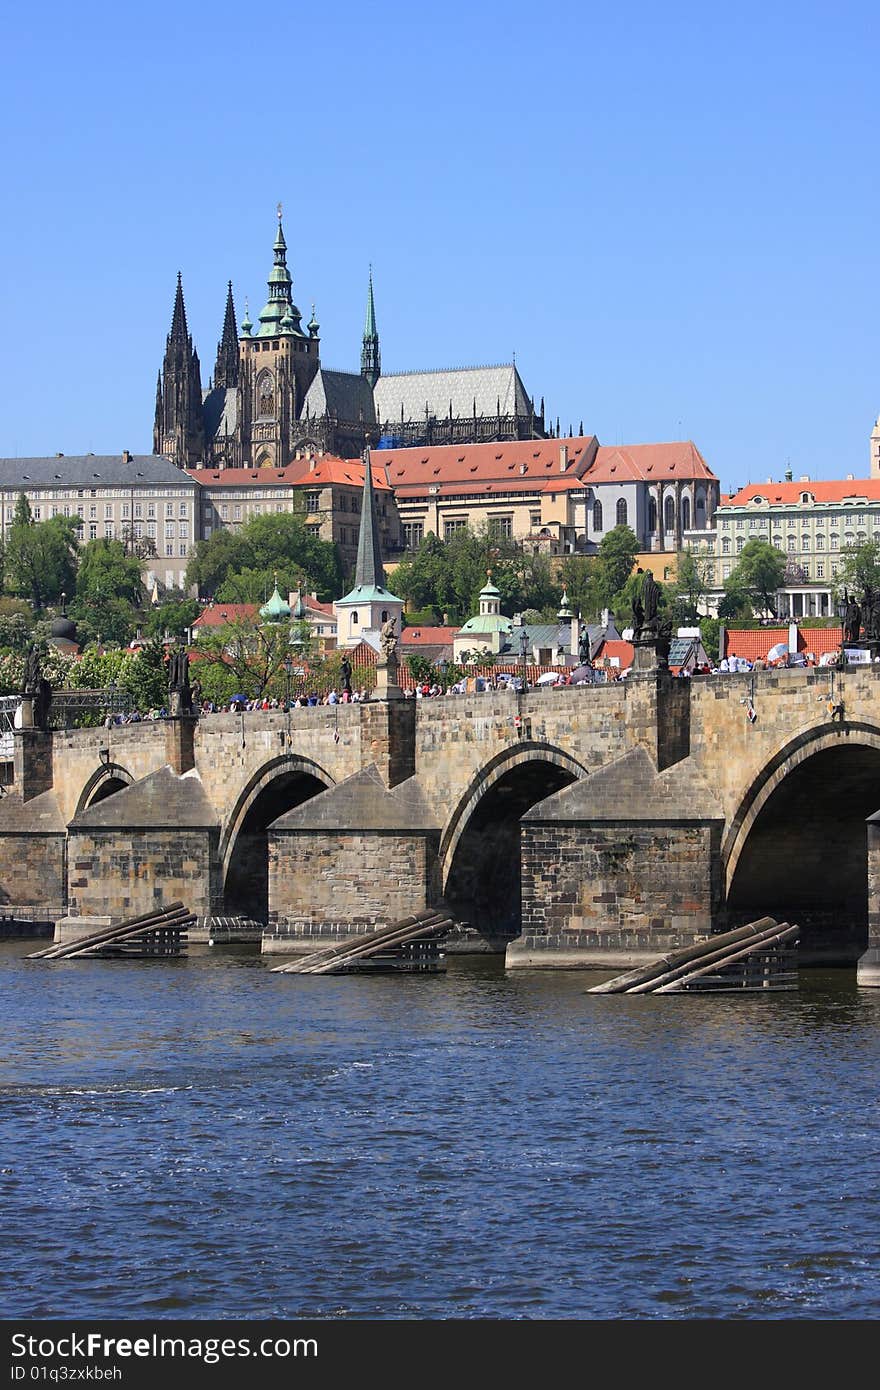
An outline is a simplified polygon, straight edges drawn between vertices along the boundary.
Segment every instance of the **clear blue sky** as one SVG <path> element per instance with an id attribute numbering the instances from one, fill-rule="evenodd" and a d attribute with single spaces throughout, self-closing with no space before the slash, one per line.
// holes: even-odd
<path id="1" fill-rule="evenodd" d="M 282 200 L 295 298 L 306 317 L 316 301 L 325 366 L 358 369 L 368 262 L 373 264 L 383 363 L 387 370 L 517 360 L 527 387 L 566 428 L 581 422 L 605 444 L 692 437 L 726 488 L 785 472 L 831 477 L 868 471 L 868 436 L 880 408 L 877 323 L 878 132 L 876 3 L 652 4 L 393 3 L 316 5 L 58 4 L 6 9 L 1 104 L 5 142 L 0 250 L 4 287 L 0 455 L 150 450 L 155 384 L 170 320 L 176 272 L 182 270 L 189 321 L 207 380 L 220 331 L 227 278 L 232 278 L 239 320 L 248 294 L 252 315 L 264 304 L 277 200 Z"/>

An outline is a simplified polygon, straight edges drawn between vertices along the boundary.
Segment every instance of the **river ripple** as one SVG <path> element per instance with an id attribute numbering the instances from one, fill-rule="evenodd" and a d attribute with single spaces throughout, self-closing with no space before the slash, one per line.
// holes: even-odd
<path id="1" fill-rule="evenodd" d="M 255 953 L 197 949 L 183 962 L 24 962 L 25 942 L 0 944 L 4 1024 L 0 1070 L 0 1317 L 241 1318 L 874 1318 L 880 1312 L 877 1077 L 880 1072 L 880 991 L 857 991 L 853 972 L 803 972 L 799 993 L 766 997 L 587 997 L 584 973 L 504 972 L 497 960 L 451 960 L 445 977 L 277 977 Z"/>

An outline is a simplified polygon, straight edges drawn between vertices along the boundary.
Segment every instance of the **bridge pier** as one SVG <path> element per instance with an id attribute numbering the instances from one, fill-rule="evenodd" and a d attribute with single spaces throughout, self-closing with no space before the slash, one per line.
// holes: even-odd
<path id="1" fill-rule="evenodd" d="M 711 930 L 721 903 L 720 848 L 724 818 L 702 776 L 680 765 L 660 773 L 644 747 L 617 759 L 595 775 L 572 784 L 532 809 L 521 821 L 522 893 L 522 934 L 507 947 L 506 963 L 509 968 L 623 968 L 688 945 Z"/>
<path id="2" fill-rule="evenodd" d="M 391 921 L 421 912 L 437 902 L 439 826 L 414 778 L 387 789 L 375 765 L 302 804 L 275 821 L 269 829 L 269 927 L 262 940 L 264 953 L 301 953 L 348 940 Z"/>

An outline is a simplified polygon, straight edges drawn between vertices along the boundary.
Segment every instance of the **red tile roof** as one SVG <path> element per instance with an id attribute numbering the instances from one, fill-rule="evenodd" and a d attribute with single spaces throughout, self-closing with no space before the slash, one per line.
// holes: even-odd
<path id="1" fill-rule="evenodd" d="M 787 625 L 757 629 L 729 629 L 725 631 L 725 643 L 722 657 L 734 655 L 752 661 L 765 658 L 772 647 L 780 643 L 788 643 L 789 630 Z M 802 652 L 811 651 L 817 658 L 827 652 L 836 650 L 842 640 L 842 631 L 841 627 L 819 628 L 799 628 L 798 633 L 797 650 Z"/>
<path id="2" fill-rule="evenodd" d="M 604 658 L 619 658 L 620 670 L 628 669 L 632 664 L 634 653 L 634 649 L 631 643 L 621 640 L 604 640 L 593 659 L 595 664 L 602 665 Z"/>
<path id="3" fill-rule="evenodd" d="M 839 503 L 853 499 L 880 500 L 880 479 L 863 478 L 859 479 L 749 484 L 730 497 L 721 500 L 730 505 L 743 505 L 759 497 L 772 504 L 791 504 L 799 502 L 802 493 L 810 493 L 816 502 Z"/>
<path id="4" fill-rule="evenodd" d="M 294 487 L 338 484 L 364 488 L 364 466 L 361 460 L 345 460 L 335 456 L 325 455 L 294 460 L 286 468 L 264 468 L 258 469 L 230 468 L 218 470 L 206 469 L 185 470 L 188 476 L 205 487 L 290 486 Z M 384 469 L 373 454 L 372 461 L 372 478 L 374 488 L 380 491 L 390 491 Z"/>
<path id="5" fill-rule="evenodd" d="M 602 446 L 598 450 L 595 462 L 589 472 L 587 482 L 639 481 L 650 482 L 702 479 L 718 481 L 691 440 L 681 441 L 620 446 Z"/>
<path id="6" fill-rule="evenodd" d="M 416 626 L 404 628 L 400 635 L 400 643 L 402 647 L 416 647 L 432 645 L 445 646 L 451 644 L 459 629 L 452 626 Z"/>
<path id="7" fill-rule="evenodd" d="M 259 610 L 259 604 L 216 603 L 205 608 L 194 622 L 192 627 L 215 627 L 244 618 L 252 618 L 256 616 Z"/>
<path id="8" fill-rule="evenodd" d="M 562 439 L 532 440 L 406 448 L 372 451 L 373 466 L 380 461 L 386 466 L 392 487 L 402 497 L 418 496 L 435 486 L 440 496 L 464 492 L 491 493 L 530 490 L 541 491 L 549 478 L 561 473 L 560 453 L 565 448 L 565 469 L 574 477 L 584 472 L 597 447 L 595 436 L 579 436 Z"/>

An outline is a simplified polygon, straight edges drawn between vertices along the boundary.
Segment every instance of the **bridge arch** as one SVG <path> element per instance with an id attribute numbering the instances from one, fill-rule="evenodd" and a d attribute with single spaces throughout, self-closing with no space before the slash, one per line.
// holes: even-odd
<path id="1" fill-rule="evenodd" d="M 80 794 L 74 815 L 78 815 L 84 810 L 132 784 L 135 780 L 125 767 L 116 763 L 110 763 L 99 766 L 89 777 Z"/>
<path id="2" fill-rule="evenodd" d="M 867 818 L 880 808 L 880 729 L 867 723 L 852 722 L 806 730 L 787 742 L 755 777 L 745 792 L 722 842 L 721 861 L 728 913 L 732 922 L 766 914 L 797 922 L 801 927 L 801 955 L 804 962 L 852 964 L 867 946 Z"/>
<path id="3" fill-rule="evenodd" d="M 240 791 L 222 831 L 219 848 L 225 905 L 230 912 L 240 912 L 266 920 L 268 897 L 268 826 L 287 811 L 334 785 L 336 780 L 313 760 L 299 754 L 285 754 L 270 760 L 254 772 Z"/>
<path id="4" fill-rule="evenodd" d="M 475 774 L 453 811 L 440 837 L 439 864 L 443 895 L 455 917 L 468 922 L 491 941 L 503 942 L 520 931 L 520 879 L 519 820 L 531 807 L 567 785 L 588 775 L 586 769 L 576 758 L 551 744 L 528 740 L 498 754 Z"/>

